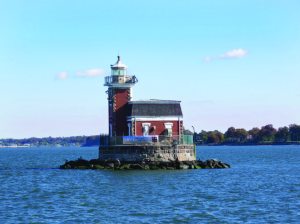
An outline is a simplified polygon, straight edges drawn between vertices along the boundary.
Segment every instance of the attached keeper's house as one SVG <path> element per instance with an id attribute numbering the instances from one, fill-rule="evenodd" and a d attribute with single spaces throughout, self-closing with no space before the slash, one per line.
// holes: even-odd
<path id="1" fill-rule="evenodd" d="M 129 135 L 140 136 L 154 135 L 165 136 L 177 136 L 181 134 L 183 130 L 183 117 L 180 104 L 180 101 L 166 100 L 149 100 L 145 101 L 132 101 L 128 102 L 128 112 L 127 119 Z"/>
<path id="2" fill-rule="evenodd" d="M 190 161 L 196 159 L 195 148 L 193 141 L 193 136 L 189 135 L 184 135 L 183 130 L 183 116 L 180 104 L 180 101 L 170 100 L 158 100 L 154 99 L 148 100 L 133 101 L 131 88 L 137 83 L 137 77 L 127 74 L 127 66 L 121 62 L 119 55 L 117 62 L 111 66 L 111 75 L 106 77 L 104 85 L 108 87 L 107 94 L 108 94 L 109 128 L 109 135 L 101 135 L 100 139 L 99 156 L 100 159 L 117 159 L 121 161 L 140 161 L 144 160 L 157 161 Z"/>

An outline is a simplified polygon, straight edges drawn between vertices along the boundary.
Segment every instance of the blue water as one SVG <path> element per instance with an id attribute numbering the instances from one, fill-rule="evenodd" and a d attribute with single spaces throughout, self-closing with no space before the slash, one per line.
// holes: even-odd
<path id="1" fill-rule="evenodd" d="M 221 146 L 219 147 L 197 147 L 199 159 L 217 158 L 232 165 L 232 169 L 208 170 L 147 171 L 114 171 L 92 170 L 60 170 L 56 168 L 66 160 L 76 159 L 81 156 L 88 159 L 97 157 L 97 148 L 38 148 L 16 149 L 0 149 L 0 223 L 300 223 L 300 146 L 264 146 L 238 147 Z"/>

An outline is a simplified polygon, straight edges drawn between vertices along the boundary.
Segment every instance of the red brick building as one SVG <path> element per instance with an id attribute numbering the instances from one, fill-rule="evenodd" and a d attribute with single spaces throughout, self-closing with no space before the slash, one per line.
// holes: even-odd
<path id="1" fill-rule="evenodd" d="M 180 105 L 180 101 L 162 100 L 148 100 L 146 101 L 132 101 L 128 102 L 128 113 L 127 118 L 128 130 L 128 134 L 136 136 L 158 135 L 179 136 L 183 129 L 182 113 Z"/>

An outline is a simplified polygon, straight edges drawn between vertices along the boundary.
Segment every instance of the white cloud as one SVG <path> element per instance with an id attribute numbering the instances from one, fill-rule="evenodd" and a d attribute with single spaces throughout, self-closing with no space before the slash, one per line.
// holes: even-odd
<path id="1" fill-rule="evenodd" d="M 75 74 L 70 74 L 64 71 L 60 72 L 56 75 L 56 78 L 61 80 L 65 80 L 69 78 L 80 77 L 88 77 L 86 78 L 93 77 L 97 77 L 105 74 L 105 71 L 103 69 L 99 68 L 93 68 L 89 69 L 82 71 L 75 72 Z"/>
<path id="2" fill-rule="evenodd" d="M 247 51 L 241 48 L 237 48 L 239 49 L 233 49 L 226 52 L 222 55 L 219 57 L 222 59 L 240 58 L 241 58 L 247 55 Z"/>
<path id="3" fill-rule="evenodd" d="M 203 58 L 203 61 L 208 63 L 209 62 L 216 60 L 227 59 L 235 59 L 245 57 L 248 53 L 245 49 L 239 48 L 234 49 L 230 50 L 219 56 L 207 56 Z"/>
<path id="4" fill-rule="evenodd" d="M 68 73 L 63 71 L 63 72 L 58 73 L 56 76 L 58 79 L 63 80 L 67 79 L 68 77 Z"/>
<path id="5" fill-rule="evenodd" d="M 77 72 L 77 76 L 82 77 L 95 77 L 99 76 L 104 75 L 104 70 L 100 68 L 90 68 L 92 69 L 88 69 L 84 71 L 81 71 Z"/>

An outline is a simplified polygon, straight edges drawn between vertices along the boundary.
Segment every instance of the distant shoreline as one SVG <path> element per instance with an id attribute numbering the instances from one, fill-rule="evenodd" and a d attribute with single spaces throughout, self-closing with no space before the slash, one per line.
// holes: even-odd
<path id="1" fill-rule="evenodd" d="M 15 146 L 11 145 L 7 146 L 2 146 L 1 144 L 0 148 L 28 148 L 32 146 L 27 146 L 23 145 L 17 146 L 19 145 Z"/>
<path id="2" fill-rule="evenodd" d="M 51 148 L 49 147 L 55 148 L 72 147 L 79 148 L 98 147 L 100 146 L 98 145 L 66 145 L 62 146 L 52 145 L 38 145 L 26 146 L 22 145 L 12 146 L 14 145 L 5 146 L 1 145 L 0 148 L 1 149 L 23 148 Z M 196 144 L 197 147 L 208 146 L 208 147 L 217 146 L 258 146 L 274 146 L 279 145 L 283 146 L 288 145 L 300 145 L 300 142 L 290 142 L 288 143 L 269 143 L 251 144 Z"/>
<path id="3" fill-rule="evenodd" d="M 198 133 L 186 129 L 182 130 L 184 135 L 193 135 L 194 141 L 197 146 L 249 146 L 272 145 L 300 145 L 300 125 L 293 124 L 275 129 L 271 123 L 260 128 L 255 127 L 248 131 L 242 128 L 237 128 L 231 127 L 224 133 L 217 130 L 211 131 L 202 131 Z M 0 139 L 0 148 L 9 148 L 48 147 L 81 147 L 100 146 L 100 135 L 92 135 L 90 136 L 82 136 L 60 137 L 45 137 L 39 138 L 33 137 L 29 138 L 17 139 L 10 138 L 4 139 Z"/>
<path id="4" fill-rule="evenodd" d="M 216 144 L 196 144 L 196 146 L 264 146 L 281 145 L 300 145 L 300 142 L 289 142 L 287 143 L 263 143 L 255 144 L 245 143 L 235 144 L 237 143 L 231 144 L 226 143 Z"/>

